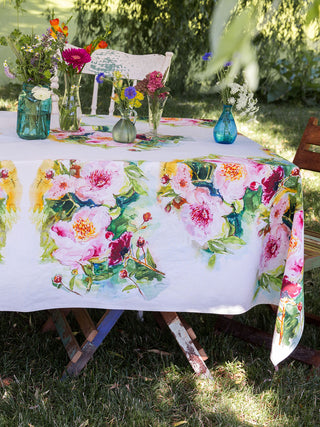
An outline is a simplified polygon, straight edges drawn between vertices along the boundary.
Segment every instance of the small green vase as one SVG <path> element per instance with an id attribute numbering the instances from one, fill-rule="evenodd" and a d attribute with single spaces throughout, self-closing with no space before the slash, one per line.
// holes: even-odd
<path id="1" fill-rule="evenodd" d="M 130 143 L 134 142 L 137 133 L 135 125 L 136 119 L 137 114 L 135 110 L 129 111 L 121 111 L 121 118 L 114 126 L 112 130 L 112 134 L 114 141 L 122 143 Z"/>

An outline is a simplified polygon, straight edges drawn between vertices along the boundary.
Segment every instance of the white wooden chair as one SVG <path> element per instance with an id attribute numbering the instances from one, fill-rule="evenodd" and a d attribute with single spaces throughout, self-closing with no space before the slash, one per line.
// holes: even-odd
<path id="1" fill-rule="evenodd" d="M 172 52 L 166 52 L 165 55 L 159 54 L 150 54 L 138 55 L 130 54 L 119 51 L 108 49 L 98 49 L 91 55 L 92 59 L 90 63 L 86 64 L 82 72 L 84 74 L 90 74 L 94 76 L 94 82 L 91 109 L 91 114 L 95 115 L 97 110 L 98 90 L 99 85 L 96 80 L 96 76 L 102 72 L 111 79 L 115 71 L 119 71 L 127 78 L 133 81 L 133 85 L 139 80 L 143 80 L 148 73 L 155 71 L 159 71 L 168 78 L 169 71 L 173 54 Z M 59 119 L 58 96 L 53 93 L 52 98 L 51 129 L 59 128 Z M 54 89 L 59 89 L 58 78 L 56 74 L 51 81 L 51 87 Z M 114 114 L 114 102 L 111 98 L 108 112 L 109 116 Z M 68 43 L 65 49 L 78 47 Z M 114 92 L 113 88 L 110 96 L 113 96 Z"/>
<path id="2" fill-rule="evenodd" d="M 82 72 L 84 74 L 91 74 L 95 76 L 103 72 L 107 77 L 112 78 L 115 71 L 120 71 L 123 76 L 133 81 L 134 86 L 138 80 L 143 80 L 148 73 L 155 71 L 160 71 L 164 76 L 165 72 L 167 79 L 173 54 L 174 53 L 167 51 L 165 55 L 157 54 L 152 54 L 138 55 L 130 54 L 119 51 L 108 49 L 99 49 L 92 53 L 92 59 L 90 63 L 86 64 Z M 97 82 L 95 77 L 94 82 L 91 110 L 91 114 L 96 114 L 97 107 L 98 91 L 99 84 Z M 114 102 L 111 98 L 109 109 L 109 115 L 114 114 Z"/>

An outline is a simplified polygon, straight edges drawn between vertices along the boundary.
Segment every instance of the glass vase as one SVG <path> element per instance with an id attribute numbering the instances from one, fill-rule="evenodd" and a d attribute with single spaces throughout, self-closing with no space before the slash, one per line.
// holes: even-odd
<path id="1" fill-rule="evenodd" d="M 112 134 L 114 141 L 122 143 L 131 143 L 135 141 L 137 131 L 135 126 L 136 118 L 137 114 L 135 110 L 126 110 L 121 112 L 120 110 L 121 118 L 114 126 L 112 130 Z"/>
<path id="2" fill-rule="evenodd" d="M 81 78 L 81 74 L 74 74 L 65 72 L 64 75 L 65 89 L 64 94 L 62 99 L 59 103 L 59 117 L 60 129 L 66 131 L 75 131 L 79 130 L 80 126 L 82 112 L 81 111 L 81 105 L 79 93 L 79 90 Z"/>
<path id="3" fill-rule="evenodd" d="M 232 105 L 223 105 L 223 111 L 219 119 L 214 128 L 213 134 L 214 138 L 217 143 L 226 144 L 231 144 L 235 141 L 237 134 L 237 129 L 235 121 L 232 112 Z"/>
<path id="4" fill-rule="evenodd" d="M 157 135 L 158 126 L 159 126 L 163 111 L 167 98 L 167 97 L 160 98 L 156 95 L 152 97 L 152 96 L 148 95 L 147 97 L 148 101 L 148 117 L 149 123 L 150 133 L 155 136 Z"/>
<path id="5" fill-rule="evenodd" d="M 51 96 L 43 101 L 35 98 L 31 90 L 36 86 L 31 84 L 23 83 L 22 90 L 19 96 L 18 101 L 17 124 L 16 130 L 19 137 L 23 139 L 45 139 L 49 136 L 50 128 L 51 107 L 52 105 Z"/>

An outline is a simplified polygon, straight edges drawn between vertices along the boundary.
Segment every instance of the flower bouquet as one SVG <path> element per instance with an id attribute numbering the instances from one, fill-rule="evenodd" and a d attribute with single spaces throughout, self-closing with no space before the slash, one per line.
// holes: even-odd
<path id="1" fill-rule="evenodd" d="M 4 71 L 8 78 L 12 79 L 16 78 L 22 82 L 22 90 L 19 97 L 18 104 L 17 134 L 22 138 L 27 139 L 44 139 L 48 136 L 50 129 L 51 101 L 51 95 L 50 82 L 56 71 L 58 60 L 55 44 L 52 39 L 48 30 L 43 36 L 23 34 L 16 29 L 8 36 L 0 38 L 0 45 L 9 45 L 16 58 L 15 63 L 10 63 L 4 60 Z"/>
<path id="2" fill-rule="evenodd" d="M 240 117 L 246 116 L 249 117 L 253 117 L 258 110 L 257 101 L 254 97 L 252 92 L 249 88 L 248 84 L 244 81 L 243 84 L 228 81 L 229 68 L 232 64 L 232 62 L 228 62 L 217 72 L 218 81 L 216 85 L 216 90 L 220 93 L 223 104 L 223 111 L 214 129 L 214 138 L 217 143 L 230 144 L 235 141 L 237 134 L 237 127 L 232 112 L 233 106 Z M 211 52 L 208 52 L 201 58 L 206 61 L 210 60 L 212 56 Z"/>
<path id="3" fill-rule="evenodd" d="M 142 93 L 147 95 L 148 102 L 149 122 L 150 130 L 153 135 L 157 135 L 157 129 L 159 125 L 162 115 L 164 106 L 169 94 L 169 88 L 165 86 L 166 74 L 163 76 L 161 72 L 157 71 L 152 71 L 154 72 L 148 74 L 143 80 L 138 82 L 136 86 L 137 90 L 141 91 Z"/>
<path id="4" fill-rule="evenodd" d="M 121 115 L 121 119 L 117 122 L 112 131 L 113 139 L 118 142 L 129 143 L 135 141 L 136 133 L 135 123 L 137 114 L 134 108 L 138 108 L 142 105 L 141 102 L 144 98 L 143 94 L 135 87 L 131 85 L 128 79 L 124 79 L 120 71 L 116 71 L 114 74 L 114 78 L 112 81 L 114 91 L 114 95 L 112 99 L 115 103 Z M 100 85 L 104 80 L 111 81 L 111 80 L 106 77 L 104 73 L 101 73 L 95 78 Z"/>
<path id="5" fill-rule="evenodd" d="M 107 47 L 108 45 L 105 41 L 98 37 L 94 41 L 84 48 L 66 47 L 68 32 L 68 27 L 64 23 L 60 26 L 60 20 L 56 18 L 50 20 L 51 27 L 50 32 L 51 36 L 56 42 L 57 47 L 60 52 L 60 60 L 58 64 L 58 68 L 64 75 L 64 79 L 65 87 L 64 94 L 59 103 L 59 113 L 60 129 L 67 131 L 74 131 L 79 130 L 81 118 L 81 106 L 79 93 L 80 83 L 84 66 L 91 61 L 91 54 L 94 50 Z"/>

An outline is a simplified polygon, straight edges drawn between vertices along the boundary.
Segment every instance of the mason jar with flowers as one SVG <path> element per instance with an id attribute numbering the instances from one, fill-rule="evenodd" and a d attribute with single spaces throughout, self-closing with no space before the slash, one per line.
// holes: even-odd
<path id="1" fill-rule="evenodd" d="M 165 86 L 167 71 L 164 76 L 160 71 L 154 71 L 148 74 L 147 74 L 145 78 L 137 83 L 136 88 L 141 92 L 147 96 L 148 102 L 148 113 L 150 133 L 154 136 L 158 135 L 157 134 L 158 126 L 159 126 L 165 104 L 169 95 L 169 88 Z"/>
<path id="2" fill-rule="evenodd" d="M 143 94 L 135 87 L 131 85 L 129 80 L 124 78 L 120 72 L 116 71 L 113 76 L 113 80 L 111 80 L 103 73 L 99 73 L 96 78 L 97 81 L 100 85 L 104 80 L 112 82 L 114 94 L 112 98 L 115 103 L 117 108 L 120 112 L 121 118 L 114 126 L 112 130 L 112 134 L 114 141 L 122 143 L 132 143 L 136 137 L 136 129 L 135 125 L 137 114 L 135 109 L 141 106 L 141 102 L 144 98 Z"/>
<path id="3" fill-rule="evenodd" d="M 9 46 L 14 54 L 16 59 L 13 64 L 8 61 L 4 61 L 4 71 L 7 77 L 11 79 L 17 78 L 22 84 L 22 89 L 18 99 L 17 125 L 16 129 L 18 136 L 24 139 L 46 139 L 50 130 L 51 102 L 51 92 L 50 83 L 51 79 L 56 72 L 58 60 L 56 48 L 50 35 L 49 30 L 40 36 L 34 35 L 23 34 L 16 28 L 10 35 L 1 37 L 0 44 Z"/>

